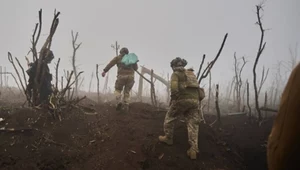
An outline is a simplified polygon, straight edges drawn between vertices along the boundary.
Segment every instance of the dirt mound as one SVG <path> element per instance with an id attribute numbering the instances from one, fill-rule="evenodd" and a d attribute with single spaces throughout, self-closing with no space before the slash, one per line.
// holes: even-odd
<path id="1" fill-rule="evenodd" d="M 173 146 L 167 146 L 158 142 L 158 136 L 163 134 L 163 123 L 165 112 L 152 107 L 151 105 L 142 103 L 131 103 L 130 110 L 128 114 L 116 112 L 114 107 L 108 103 L 97 105 L 92 104 L 86 99 L 81 104 L 96 110 L 96 114 L 84 114 L 84 110 L 74 109 L 62 115 L 63 119 L 61 122 L 53 120 L 49 114 L 29 109 L 16 109 L 12 113 L 0 114 L 5 120 L 0 123 L 0 139 L 0 169 L 39 169 L 43 170 L 58 169 L 78 170 L 85 169 L 103 169 L 107 170 L 122 169 L 156 169 L 210 169 L 215 170 L 220 169 L 245 169 L 247 165 L 247 159 L 243 152 L 245 148 L 252 149 L 248 145 L 253 146 L 252 150 L 261 148 L 259 141 L 255 143 L 237 145 L 237 142 L 244 143 L 240 137 L 243 129 L 232 130 L 230 120 L 224 120 L 224 129 L 221 131 L 216 131 L 205 124 L 201 124 L 200 128 L 199 145 L 200 153 L 198 161 L 190 161 L 186 155 L 186 151 L 188 148 L 187 133 L 185 124 L 180 118 L 176 126 Z M 246 133 L 241 136 L 248 140 Z M 244 126 L 237 122 L 234 123 L 239 126 Z M 265 140 L 264 134 L 260 140 Z M 250 134 L 251 128 L 248 129 Z M 227 127 L 226 122 L 229 122 Z"/>

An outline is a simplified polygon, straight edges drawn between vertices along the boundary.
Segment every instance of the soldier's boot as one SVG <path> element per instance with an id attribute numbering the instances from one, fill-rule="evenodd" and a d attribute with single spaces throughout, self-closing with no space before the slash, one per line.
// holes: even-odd
<path id="1" fill-rule="evenodd" d="M 126 113 L 130 112 L 129 111 L 129 104 L 128 103 L 124 103 L 123 106 L 123 111 Z"/>
<path id="2" fill-rule="evenodd" d="M 121 99 L 122 95 L 120 91 L 116 90 L 115 89 L 114 95 L 115 93 L 116 101 L 117 101 L 116 110 L 118 111 L 122 109 L 122 104 Z"/>
<path id="3" fill-rule="evenodd" d="M 166 136 L 159 136 L 159 138 L 158 138 L 160 142 L 166 143 L 168 145 L 173 145 L 173 139 L 171 139 Z"/>
<path id="4" fill-rule="evenodd" d="M 187 154 L 189 158 L 193 160 L 197 159 L 197 152 L 191 149 L 189 149 L 188 151 L 187 149 Z"/>
<path id="5" fill-rule="evenodd" d="M 118 111 L 122 109 L 122 104 L 123 106 L 122 102 L 118 102 L 120 103 L 117 103 L 116 108 L 117 112 Z"/>

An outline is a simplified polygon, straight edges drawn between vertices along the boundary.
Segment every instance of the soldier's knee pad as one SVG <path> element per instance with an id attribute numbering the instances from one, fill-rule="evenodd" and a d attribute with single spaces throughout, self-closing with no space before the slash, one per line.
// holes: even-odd
<path id="1" fill-rule="evenodd" d="M 118 97 L 122 95 L 121 91 L 117 90 L 115 90 L 114 93 L 115 96 Z"/>

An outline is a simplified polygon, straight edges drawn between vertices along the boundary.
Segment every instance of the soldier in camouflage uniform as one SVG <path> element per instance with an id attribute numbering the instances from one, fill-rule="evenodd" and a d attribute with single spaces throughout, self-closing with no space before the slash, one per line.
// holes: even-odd
<path id="1" fill-rule="evenodd" d="M 117 103 L 117 110 L 120 110 L 123 104 L 125 110 L 128 111 L 129 102 L 130 98 L 130 92 L 135 82 L 134 77 L 134 72 L 138 69 L 138 65 L 136 64 L 130 65 L 129 67 L 124 65 L 121 61 L 124 55 L 128 54 L 129 50 L 126 48 L 122 48 L 120 51 L 120 55 L 117 56 L 112 59 L 109 63 L 103 70 L 102 76 L 104 77 L 107 72 L 116 64 L 118 69 L 117 74 L 117 78 L 115 84 L 115 89 L 114 93 L 116 97 Z M 123 98 L 123 101 L 121 101 L 122 95 L 122 90 L 124 94 Z"/>
<path id="2" fill-rule="evenodd" d="M 54 58 L 53 50 L 52 52 L 50 49 L 46 49 L 44 52 L 45 57 L 44 58 L 42 62 L 41 69 L 41 70 L 45 69 L 45 73 L 43 79 L 39 78 L 38 77 L 38 81 L 41 81 L 41 86 L 39 98 L 39 102 L 35 104 L 42 104 L 47 105 L 49 102 L 49 97 L 52 93 L 52 85 L 51 83 L 52 79 L 52 75 L 50 72 L 49 66 L 48 66 Z M 38 60 L 37 60 L 33 63 L 31 63 L 29 64 L 30 68 L 26 71 L 29 76 L 28 85 L 26 89 L 26 92 L 30 97 L 31 98 L 34 85 L 34 81 L 36 74 L 38 62 Z M 39 75 L 42 76 L 42 73 Z"/>
<path id="3" fill-rule="evenodd" d="M 169 145 L 173 145 L 173 130 L 174 132 L 175 121 L 180 114 L 184 114 L 183 115 L 187 124 L 188 134 L 188 140 L 191 148 L 187 151 L 187 155 L 192 159 L 197 159 L 197 153 L 199 152 L 198 147 L 198 133 L 199 129 L 200 117 L 198 107 L 199 103 L 204 97 L 199 95 L 200 90 L 198 82 L 196 77 L 192 70 L 187 70 L 184 68 L 187 64 L 186 60 L 177 57 L 176 59 L 172 60 L 171 65 L 173 72 L 171 76 L 171 82 L 170 86 L 171 90 L 171 104 L 169 109 L 165 117 L 164 124 L 164 130 L 165 136 L 159 136 L 159 141 L 163 142 Z M 203 93 L 203 91 L 200 92 Z"/>

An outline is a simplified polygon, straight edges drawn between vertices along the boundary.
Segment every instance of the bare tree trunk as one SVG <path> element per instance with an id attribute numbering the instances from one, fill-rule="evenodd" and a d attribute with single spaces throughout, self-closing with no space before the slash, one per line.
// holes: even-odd
<path id="1" fill-rule="evenodd" d="M 221 115 L 219 105 L 219 100 L 218 102 L 219 98 L 219 84 L 216 84 L 216 93 L 215 102 L 217 114 L 217 118 L 218 126 L 222 125 L 221 124 Z"/>
<path id="2" fill-rule="evenodd" d="M 243 103 L 243 107 L 247 106 L 246 105 L 245 98 L 246 90 L 247 90 L 244 86 L 243 93 L 242 101 Z"/>
<path id="3" fill-rule="evenodd" d="M 76 53 L 77 51 L 80 47 L 82 43 L 79 43 L 77 46 L 76 42 L 78 37 L 78 33 L 77 31 L 75 37 L 72 29 L 71 33 L 72 39 L 73 54 L 72 57 L 72 64 L 73 68 L 74 76 L 77 77 L 77 73 L 76 58 Z M 78 82 L 78 78 L 75 83 L 75 89 L 74 87 L 75 95 L 77 98 L 78 96 L 78 87 L 79 83 Z"/>
<path id="4" fill-rule="evenodd" d="M 70 94 L 70 88 L 68 88 L 67 91 L 67 99 L 70 100 L 71 95 L 70 97 L 71 92 Z M 69 71 L 67 71 L 67 79 L 69 80 L 71 76 L 70 75 Z"/>
<path id="5" fill-rule="evenodd" d="M 228 105 L 230 100 L 231 100 L 232 91 L 233 91 L 234 80 L 235 80 L 235 77 L 233 77 L 232 81 L 230 86 L 229 95 L 228 95 L 227 106 Z M 233 95 L 234 96 L 234 95 Z M 233 98 L 234 98 L 234 97 Z"/>
<path id="6" fill-rule="evenodd" d="M 97 85 L 97 100 L 99 105 L 100 101 L 100 97 L 99 86 L 99 70 L 98 72 L 99 68 L 98 70 L 99 65 L 97 63 L 96 65 L 96 71 Z"/>
<path id="7" fill-rule="evenodd" d="M 264 33 L 265 31 L 262 26 L 260 12 L 262 10 L 262 6 L 258 5 L 256 7 L 256 11 L 258 22 L 257 22 L 260 28 L 261 34 L 260 42 L 256 58 L 254 63 L 253 70 L 253 81 L 255 93 L 255 102 L 256 110 L 258 114 L 259 121 L 263 120 L 262 119 L 261 110 L 260 112 L 259 105 L 259 97 L 258 90 L 256 82 L 257 77 L 256 76 L 256 69 L 258 62 L 259 59 L 265 47 L 266 43 L 265 41 L 264 43 Z"/>
<path id="8" fill-rule="evenodd" d="M 267 103 L 268 101 L 267 92 L 265 92 L 265 98 L 264 107 L 267 108 L 268 107 Z M 265 116 L 264 116 L 266 119 L 267 115 L 267 111 L 264 112 Z"/>
<path id="9" fill-rule="evenodd" d="M 234 62 L 235 78 L 235 84 L 234 93 L 235 93 L 234 97 L 236 97 L 236 102 L 235 101 L 234 99 L 234 103 L 238 103 L 237 104 L 237 111 L 240 112 L 240 108 L 239 93 L 239 82 L 238 75 L 239 77 L 238 72 L 238 61 L 237 63 L 236 53 L 234 53 Z"/>
<path id="10" fill-rule="evenodd" d="M 62 75 L 61 78 L 61 90 L 65 89 L 64 88 L 63 84 L 64 80 Z"/>
<path id="11" fill-rule="evenodd" d="M 25 87 L 24 85 L 18 70 L 17 69 L 14 63 L 12 56 L 10 52 L 8 52 L 8 58 L 9 62 L 13 65 L 13 67 L 15 70 L 19 79 L 19 81 L 23 90 L 23 93 L 26 97 L 28 101 L 29 103 L 30 101 L 27 95 L 26 90 L 26 81 L 25 83 Z"/>
<path id="12" fill-rule="evenodd" d="M 199 77 L 198 82 L 198 84 L 200 84 L 202 80 L 203 79 L 207 77 L 208 75 L 208 74 L 216 62 L 220 55 L 222 51 L 224 46 L 227 39 L 228 33 L 226 33 L 223 40 L 220 48 L 216 56 L 204 70 L 200 77 L 198 76 Z M 203 59 L 204 61 L 205 57 L 204 55 L 203 58 L 202 62 L 204 62 Z"/>
<path id="13" fill-rule="evenodd" d="M 211 87 L 211 72 L 209 72 L 209 87 L 208 98 L 207 111 L 209 113 L 210 106 L 211 94 L 212 93 L 211 90 L 212 90 Z"/>
<path id="14" fill-rule="evenodd" d="M 235 78 L 235 95 L 233 96 L 236 96 L 237 110 L 239 112 L 240 112 L 241 106 L 241 92 L 242 82 L 243 84 L 241 77 L 242 72 L 244 67 L 246 63 L 245 59 L 243 58 L 245 57 L 242 57 L 243 61 L 243 64 L 240 69 L 239 66 L 239 62 L 237 60 L 236 53 L 234 53 L 234 62 Z"/>
<path id="15" fill-rule="evenodd" d="M 60 58 L 59 58 L 56 64 L 56 68 L 55 66 L 56 72 L 56 78 L 55 87 L 58 91 L 58 71 L 60 60 Z"/>
<path id="16" fill-rule="evenodd" d="M 251 106 L 250 108 L 249 95 L 250 95 L 249 92 L 249 83 L 247 79 L 246 84 L 247 88 L 246 86 L 247 90 L 247 104 L 249 112 L 248 110 L 249 113 L 248 114 L 250 121 L 252 119 Z"/>
<path id="17" fill-rule="evenodd" d="M 268 76 L 269 70 L 269 68 L 265 74 L 265 67 L 263 67 L 263 68 L 260 84 L 258 90 L 258 96 L 259 96 L 263 85 L 265 82 Z"/>
<path id="18" fill-rule="evenodd" d="M 233 84 L 234 87 L 232 92 L 233 92 L 232 98 L 233 96 L 233 102 L 234 104 L 237 103 L 236 95 L 236 91 L 237 87 L 236 83 Z"/>

